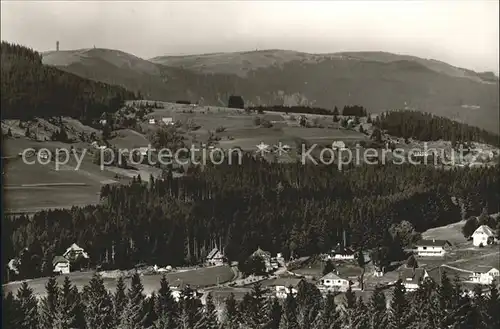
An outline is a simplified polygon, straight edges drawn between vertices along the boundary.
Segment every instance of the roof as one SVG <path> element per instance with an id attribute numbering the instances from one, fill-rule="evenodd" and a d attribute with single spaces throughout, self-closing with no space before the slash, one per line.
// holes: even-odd
<path id="1" fill-rule="evenodd" d="M 451 245 L 451 243 L 447 240 L 442 240 L 432 239 L 426 240 L 428 239 L 423 239 L 416 243 L 417 246 L 430 246 L 435 247 L 439 246 L 443 247 L 446 245 L 452 246 Z"/>
<path id="2" fill-rule="evenodd" d="M 67 248 L 66 252 L 63 254 L 66 255 L 71 251 L 77 251 L 81 252 L 83 257 L 85 258 L 89 258 L 88 254 L 84 251 L 84 249 L 80 247 L 75 243 L 74 243 L 68 248 Z"/>
<path id="3" fill-rule="evenodd" d="M 211 259 L 215 257 L 220 251 L 217 247 L 214 247 L 210 252 L 207 257 L 207 259 Z"/>
<path id="4" fill-rule="evenodd" d="M 342 280 L 349 281 L 340 277 L 336 274 L 333 272 L 331 272 L 323 276 L 320 280 Z"/>
<path id="5" fill-rule="evenodd" d="M 69 263 L 69 260 L 68 260 L 62 256 L 56 256 L 54 257 L 52 262 L 53 266 L 57 265 L 59 263 Z"/>
<path id="6" fill-rule="evenodd" d="M 257 256 L 262 257 L 271 257 L 271 253 L 263 250 L 259 247 L 252 255 L 253 257 Z"/>
<path id="7" fill-rule="evenodd" d="M 410 268 L 406 268 L 408 269 L 404 269 L 400 274 L 400 277 L 403 282 L 403 283 L 407 283 L 418 284 L 423 280 L 425 275 L 426 275 L 426 270 L 422 268 L 418 268 L 414 269 Z"/>
<path id="8" fill-rule="evenodd" d="M 481 225 L 476 229 L 472 235 L 474 236 L 476 234 L 484 234 L 491 237 L 497 236 L 496 235 L 492 229 L 487 225 Z"/>
<path id="9" fill-rule="evenodd" d="M 347 247 L 346 248 L 338 246 L 338 247 L 333 250 L 334 255 L 335 254 L 348 255 L 353 255 L 355 252 L 351 248 Z"/>

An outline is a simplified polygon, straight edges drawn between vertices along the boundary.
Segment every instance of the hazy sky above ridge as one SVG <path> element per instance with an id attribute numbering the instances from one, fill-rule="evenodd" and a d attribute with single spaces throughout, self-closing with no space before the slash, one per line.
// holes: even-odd
<path id="1" fill-rule="evenodd" d="M 481 71 L 499 71 L 499 4 L 498 0 L 357 1 L 136 1 L 1 1 L 1 36 L 2 40 L 26 45 L 40 51 L 55 50 L 56 39 L 60 41 L 60 50 L 92 47 L 118 49 L 145 58 L 166 55 L 274 49 L 285 49 L 316 53 L 347 51 L 385 51 L 441 60 L 454 65 Z"/>

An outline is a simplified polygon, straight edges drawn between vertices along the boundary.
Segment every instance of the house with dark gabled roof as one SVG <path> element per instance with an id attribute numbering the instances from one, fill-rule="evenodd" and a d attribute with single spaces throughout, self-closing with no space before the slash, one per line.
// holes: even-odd
<path id="1" fill-rule="evenodd" d="M 53 272 L 59 274 L 69 274 L 70 272 L 70 262 L 69 260 L 62 256 L 55 256 L 52 262 L 53 266 Z"/>
<path id="2" fill-rule="evenodd" d="M 218 247 L 214 247 L 210 252 L 207 257 L 206 260 L 206 264 L 212 266 L 219 266 L 223 265 L 224 261 L 225 258 L 223 253 Z"/>
<path id="3" fill-rule="evenodd" d="M 425 279 L 430 277 L 426 270 L 422 268 L 405 268 L 400 274 L 400 278 L 407 291 L 412 291 L 416 290 L 423 281 Z"/>
<path id="4" fill-rule="evenodd" d="M 450 251 L 452 246 L 450 242 L 446 240 L 441 240 L 431 239 L 427 240 L 423 239 L 416 243 L 416 254 L 420 257 L 442 257 L 449 251 Z"/>

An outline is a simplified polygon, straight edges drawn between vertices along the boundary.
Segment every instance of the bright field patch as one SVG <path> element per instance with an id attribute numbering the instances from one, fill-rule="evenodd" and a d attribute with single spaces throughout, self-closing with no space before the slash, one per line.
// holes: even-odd
<path id="1" fill-rule="evenodd" d="M 218 283 L 223 283 L 231 280 L 234 274 L 229 266 L 213 267 L 203 268 L 181 272 L 166 274 L 167 279 L 171 286 L 177 285 L 179 283 L 188 284 L 194 287 L 202 287 L 214 285 Z M 162 275 L 161 274 L 150 275 L 140 276 L 144 287 L 144 292 L 148 294 L 159 289 Z M 94 273 L 91 272 L 73 272 L 68 275 L 73 284 L 77 286 L 81 292 L 83 288 L 89 281 Z M 38 278 L 40 279 L 28 280 L 28 284 L 34 291 L 37 296 L 45 296 L 45 288 L 48 278 Z M 116 288 L 117 279 L 113 278 L 103 278 L 104 282 L 107 289 L 113 292 Z M 5 293 L 12 291 L 15 293 L 22 283 L 14 282 L 3 286 Z M 58 285 L 62 285 L 65 275 L 57 276 Z M 130 279 L 124 280 L 128 286 L 130 283 Z"/>

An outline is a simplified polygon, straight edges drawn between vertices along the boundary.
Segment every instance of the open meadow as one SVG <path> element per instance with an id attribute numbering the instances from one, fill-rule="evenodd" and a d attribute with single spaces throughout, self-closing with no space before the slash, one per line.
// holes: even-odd
<path id="1" fill-rule="evenodd" d="M 171 286 L 185 285 L 187 284 L 193 287 L 197 287 L 201 288 L 224 283 L 233 279 L 234 273 L 229 266 L 220 266 L 216 267 L 209 267 L 166 273 L 166 278 Z M 88 283 L 94 272 L 73 272 L 68 275 L 61 275 L 57 277 L 57 281 L 61 286 L 66 276 L 68 276 L 73 284 L 77 286 L 80 291 Z M 144 286 L 144 293 L 149 294 L 159 289 L 160 285 L 160 280 L 163 274 L 155 274 L 151 275 L 142 275 L 141 279 Z M 34 291 L 36 295 L 41 297 L 45 295 L 45 285 L 48 279 L 47 277 L 27 280 L 29 285 Z M 112 292 L 115 291 L 118 277 L 103 275 L 103 280 L 106 288 Z M 7 293 L 11 291 L 15 292 L 20 286 L 22 282 L 13 282 L 3 285 L 3 289 Z M 128 286 L 130 283 L 130 277 L 124 280 Z"/>

